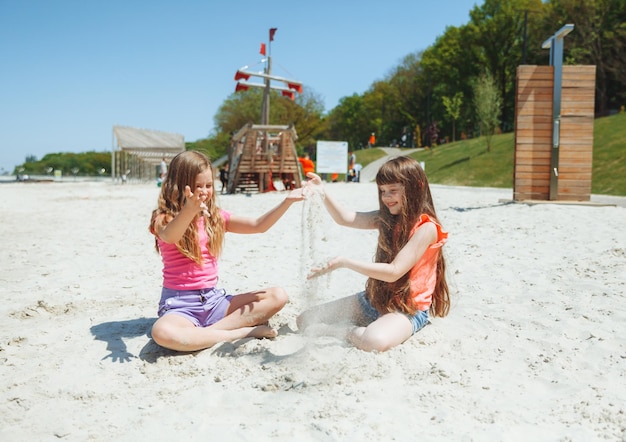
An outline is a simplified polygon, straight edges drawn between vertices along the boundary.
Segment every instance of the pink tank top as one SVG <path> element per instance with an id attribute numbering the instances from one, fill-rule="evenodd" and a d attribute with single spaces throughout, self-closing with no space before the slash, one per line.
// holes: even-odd
<path id="1" fill-rule="evenodd" d="M 163 287 L 176 290 L 195 290 L 216 287 L 218 280 L 218 262 L 216 257 L 211 254 L 207 247 L 208 236 L 205 228 L 204 217 L 200 216 L 197 220 L 198 237 L 201 248 L 202 256 L 202 265 L 199 265 L 194 261 L 180 253 L 175 244 L 166 243 L 157 237 L 158 244 L 163 264 Z M 230 212 L 220 209 L 221 214 L 224 219 L 227 227 L 231 215 Z"/>

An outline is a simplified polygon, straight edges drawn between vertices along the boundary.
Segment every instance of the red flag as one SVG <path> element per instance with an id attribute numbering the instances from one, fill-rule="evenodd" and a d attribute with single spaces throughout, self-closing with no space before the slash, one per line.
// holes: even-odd
<path id="1" fill-rule="evenodd" d="M 290 89 L 294 89 L 295 90 L 299 93 L 303 93 L 301 92 L 303 91 L 302 84 L 293 82 L 294 83 L 290 83 L 288 82 L 287 84 Z"/>
<path id="2" fill-rule="evenodd" d="M 242 79 L 248 80 L 250 76 L 250 75 L 239 70 L 238 70 L 235 75 L 234 79 L 236 80 L 234 81 L 238 81 Z"/>
<path id="3" fill-rule="evenodd" d="M 271 28 L 269 32 L 269 38 L 270 42 L 273 41 L 275 32 L 277 31 L 277 28 Z"/>
<path id="4" fill-rule="evenodd" d="M 266 54 L 266 47 L 265 43 L 261 43 L 260 52 L 260 54 L 265 56 Z"/>

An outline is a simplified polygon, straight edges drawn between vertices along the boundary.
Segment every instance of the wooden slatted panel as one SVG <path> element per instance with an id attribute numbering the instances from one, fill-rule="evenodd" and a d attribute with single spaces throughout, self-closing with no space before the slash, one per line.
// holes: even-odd
<path id="1" fill-rule="evenodd" d="M 558 189 L 558 200 L 583 201 L 590 201 L 592 176 L 593 137 L 595 88 L 595 66 L 563 66 L 560 137 Z"/>
<path id="2" fill-rule="evenodd" d="M 533 199 L 543 200 L 549 198 L 550 155 L 552 136 L 552 108 L 553 68 L 549 66 L 519 66 L 517 70 L 516 100 L 515 113 L 515 148 L 514 171 L 514 201 Z"/>
<path id="3" fill-rule="evenodd" d="M 550 184 L 550 158 L 552 147 L 552 84 L 553 68 L 549 66 L 519 66 L 517 72 L 516 115 L 514 181 L 514 200 L 548 200 Z M 588 201 L 590 199 L 591 183 L 595 87 L 595 66 L 565 66 L 563 70 L 562 87 L 558 185 L 558 200 Z"/>

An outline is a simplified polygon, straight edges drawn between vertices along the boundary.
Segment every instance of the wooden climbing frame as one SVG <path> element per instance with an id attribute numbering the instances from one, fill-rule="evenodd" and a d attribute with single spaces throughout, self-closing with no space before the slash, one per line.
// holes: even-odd
<path id="1" fill-rule="evenodd" d="M 295 129 L 292 125 L 256 125 L 249 123 L 232 136 L 228 154 L 229 174 L 227 193 L 246 192 L 262 192 L 277 190 L 274 185 L 275 180 L 289 183 L 296 187 L 301 187 L 301 171 L 295 147 L 297 136 Z"/>

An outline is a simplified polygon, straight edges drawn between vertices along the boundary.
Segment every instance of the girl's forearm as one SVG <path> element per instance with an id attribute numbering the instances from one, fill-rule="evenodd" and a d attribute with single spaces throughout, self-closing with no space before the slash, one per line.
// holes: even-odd
<path id="1" fill-rule="evenodd" d="M 404 273 L 393 264 L 383 263 L 369 263 L 344 257 L 341 267 L 342 267 L 352 270 L 370 278 L 386 282 L 396 282 Z"/>
<path id="2" fill-rule="evenodd" d="M 263 233 L 270 229 L 286 212 L 294 201 L 286 199 L 279 204 L 258 218 L 254 226 L 254 231 L 249 233 Z"/>
<path id="3" fill-rule="evenodd" d="M 158 235 L 160 239 L 167 243 L 177 243 L 182 238 L 188 227 L 195 217 L 196 215 L 195 211 L 183 208 L 170 222 L 159 230 L 158 231 Z"/>
<path id="4" fill-rule="evenodd" d="M 324 192 L 324 205 L 328 212 L 336 223 L 340 225 L 347 226 L 353 221 L 355 216 L 354 212 L 350 212 L 345 210 L 341 207 L 338 204 L 328 193 Z"/>

